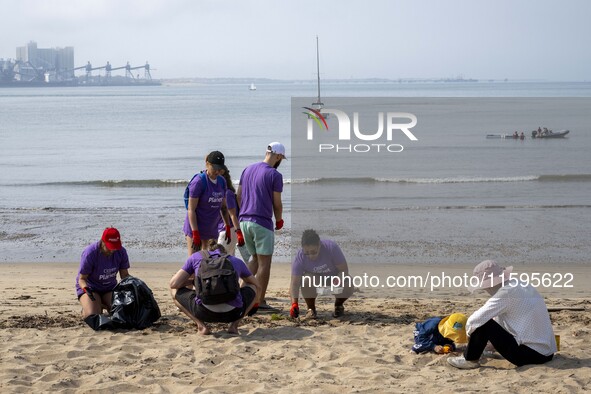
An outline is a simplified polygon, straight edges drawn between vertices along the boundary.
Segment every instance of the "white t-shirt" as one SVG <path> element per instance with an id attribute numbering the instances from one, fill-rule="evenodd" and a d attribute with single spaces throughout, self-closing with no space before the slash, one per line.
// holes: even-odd
<path id="1" fill-rule="evenodd" d="M 521 282 L 505 282 L 504 286 L 499 289 L 484 305 L 469 317 L 466 326 L 468 336 L 491 319 L 493 319 L 507 331 L 515 337 L 517 343 L 527 346 L 543 355 L 551 355 L 557 351 L 555 338 L 548 311 L 543 298 L 531 284 L 526 286 Z"/>

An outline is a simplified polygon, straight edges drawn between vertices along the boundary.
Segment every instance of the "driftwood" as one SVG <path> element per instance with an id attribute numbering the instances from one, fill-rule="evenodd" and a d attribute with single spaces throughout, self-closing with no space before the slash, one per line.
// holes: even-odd
<path id="1" fill-rule="evenodd" d="M 586 310 L 585 307 L 571 307 L 563 306 L 559 306 L 557 307 L 548 307 L 548 312 L 554 312 L 566 310 L 567 311 L 584 311 Z"/>

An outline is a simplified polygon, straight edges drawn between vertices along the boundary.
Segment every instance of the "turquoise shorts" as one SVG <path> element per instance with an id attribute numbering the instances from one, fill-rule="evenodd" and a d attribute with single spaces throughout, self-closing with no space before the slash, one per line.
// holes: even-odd
<path id="1" fill-rule="evenodd" d="M 242 221 L 240 225 L 245 241 L 245 245 L 248 251 L 252 255 L 272 255 L 274 250 L 274 232 L 256 223 L 248 221 Z"/>

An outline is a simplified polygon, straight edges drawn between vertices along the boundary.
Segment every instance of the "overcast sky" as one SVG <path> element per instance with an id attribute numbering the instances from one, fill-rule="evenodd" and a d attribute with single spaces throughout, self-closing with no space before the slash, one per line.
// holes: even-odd
<path id="1" fill-rule="evenodd" d="M 573 80 L 591 80 L 591 1 L 583 0 L 449 0 L 309 1 L 251 0 L 1 0 L 0 28 L 3 33 L 0 39 L 0 58 L 15 58 L 15 48 L 33 40 L 41 48 L 74 46 L 76 67 L 90 61 L 95 67 L 110 61 L 114 67 L 129 61 L 133 66 L 151 62 L 154 78 L 193 77 L 254 77 L 284 79 L 315 79 L 315 35 L 320 37 L 322 77 L 327 79 L 346 78 L 419 78 L 463 76 L 467 78 Z"/>

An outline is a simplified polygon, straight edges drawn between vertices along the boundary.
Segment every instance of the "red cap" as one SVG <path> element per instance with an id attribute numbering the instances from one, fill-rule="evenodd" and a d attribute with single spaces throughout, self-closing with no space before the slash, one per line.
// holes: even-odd
<path id="1" fill-rule="evenodd" d="M 102 240 L 105 245 L 108 249 L 113 251 L 120 250 L 122 247 L 119 231 L 115 227 L 111 227 L 105 229 L 102 236 Z"/>

